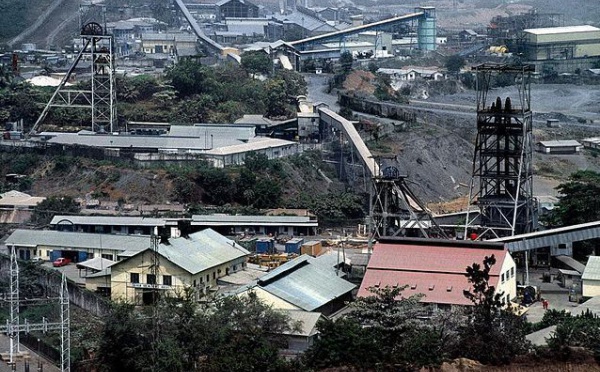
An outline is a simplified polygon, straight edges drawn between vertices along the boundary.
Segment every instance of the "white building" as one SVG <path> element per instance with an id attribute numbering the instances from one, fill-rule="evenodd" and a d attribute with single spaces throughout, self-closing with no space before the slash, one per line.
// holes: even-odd
<path id="1" fill-rule="evenodd" d="M 586 265 L 584 271 L 582 275 L 582 293 L 583 297 L 594 297 L 600 295 L 600 256 L 590 256 Z"/>

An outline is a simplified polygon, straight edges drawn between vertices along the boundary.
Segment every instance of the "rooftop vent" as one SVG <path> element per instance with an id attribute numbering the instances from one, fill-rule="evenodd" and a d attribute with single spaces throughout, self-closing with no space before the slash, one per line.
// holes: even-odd
<path id="1" fill-rule="evenodd" d="M 446 292 L 451 292 L 453 287 L 452 286 L 448 286 L 446 290 L 448 291 Z"/>
<path id="2" fill-rule="evenodd" d="M 410 289 L 415 290 L 417 288 L 417 284 L 411 284 Z"/>
<path id="3" fill-rule="evenodd" d="M 430 285 L 429 288 L 430 291 L 433 291 L 435 287 L 435 285 Z"/>

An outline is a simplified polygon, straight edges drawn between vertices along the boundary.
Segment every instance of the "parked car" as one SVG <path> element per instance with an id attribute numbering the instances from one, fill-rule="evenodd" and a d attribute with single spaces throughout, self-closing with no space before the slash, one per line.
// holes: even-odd
<path id="1" fill-rule="evenodd" d="M 71 261 L 70 259 L 61 257 L 52 262 L 54 267 L 58 267 L 65 266 L 71 263 Z"/>

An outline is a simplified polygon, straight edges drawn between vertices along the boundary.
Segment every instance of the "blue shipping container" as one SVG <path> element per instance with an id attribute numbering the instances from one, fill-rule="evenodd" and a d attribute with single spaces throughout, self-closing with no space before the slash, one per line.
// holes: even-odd
<path id="1" fill-rule="evenodd" d="M 82 262 L 87 260 L 87 256 L 88 256 L 87 252 L 83 252 L 82 251 L 78 252 L 78 261 L 76 262 Z"/>
<path id="2" fill-rule="evenodd" d="M 271 239 L 260 239 L 256 241 L 256 245 L 255 245 L 257 254 L 258 253 L 271 253 L 273 248 L 273 240 Z"/>
<path id="3" fill-rule="evenodd" d="M 304 243 L 304 239 L 300 238 L 289 239 L 285 244 L 285 252 L 288 253 L 294 253 L 298 254 L 300 253 L 300 249 L 303 243 Z"/>

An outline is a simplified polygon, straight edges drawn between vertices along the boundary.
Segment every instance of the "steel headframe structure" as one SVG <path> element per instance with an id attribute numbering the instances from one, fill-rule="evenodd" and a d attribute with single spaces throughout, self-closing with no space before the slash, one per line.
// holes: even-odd
<path id="1" fill-rule="evenodd" d="M 91 110 L 91 129 L 95 132 L 113 132 L 117 127 L 115 76 L 114 67 L 114 45 L 112 35 L 107 35 L 98 23 L 90 22 L 83 26 L 81 31 L 82 47 L 72 65 L 59 84 L 29 133 L 30 135 L 35 134 L 39 126 L 45 119 L 51 107 L 82 108 Z M 66 85 L 76 67 L 82 60 L 90 63 L 91 83 L 91 90 L 66 88 Z"/>
<path id="2" fill-rule="evenodd" d="M 369 217 L 371 226 L 370 230 L 373 238 L 405 236 L 432 238 L 430 237 L 447 238 L 446 234 L 435 221 L 430 210 L 422 203 L 409 187 L 406 181 L 407 175 L 401 175 L 396 165 L 382 164 L 383 157 L 375 157 L 379 164 L 380 174 L 372 176 L 372 191 L 370 201 L 370 213 Z"/>
<path id="3" fill-rule="evenodd" d="M 535 202 L 533 195 L 533 180 L 532 161 L 533 151 L 530 76 L 534 68 L 530 65 L 483 64 L 473 68 L 477 76 L 477 131 L 469 195 L 469 211 L 472 204 L 480 208 L 480 217 L 473 219 L 467 211 L 464 234 L 466 239 L 472 233 L 476 233 L 479 239 L 495 238 L 525 233 L 533 231 L 536 223 Z M 498 97 L 488 100 L 488 96 L 495 77 L 503 74 L 513 77 L 518 93 L 518 100 Z"/>

